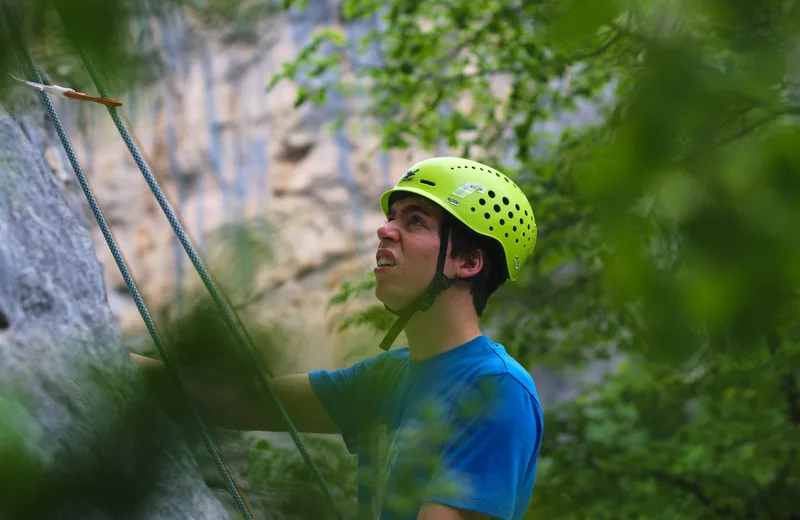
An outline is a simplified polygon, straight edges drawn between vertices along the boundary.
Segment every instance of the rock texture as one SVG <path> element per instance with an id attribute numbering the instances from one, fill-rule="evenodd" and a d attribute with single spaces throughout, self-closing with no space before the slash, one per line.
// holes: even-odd
<path id="1" fill-rule="evenodd" d="M 1 481 L 16 486 L 17 494 L 0 493 L 0 518 L 103 519 L 218 519 L 228 517 L 223 507 L 205 485 L 195 461 L 176 426 L 143 398 L 135 367 L 122 343 L 120 332 L 108 304 L 103 277 L 84 215 L 76 212 L 61 180 L 45 162 L 52 140 L 40 102 L 30 94 L 24 114 L 12 116 L 0 106 L 0 469 Z"/>

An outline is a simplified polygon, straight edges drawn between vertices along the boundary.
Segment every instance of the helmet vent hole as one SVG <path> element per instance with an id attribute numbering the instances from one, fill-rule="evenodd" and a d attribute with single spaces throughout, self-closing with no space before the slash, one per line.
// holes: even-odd
<path id="1" fill-rule="evenodd" d="M 523 219 L 521 218 L 519 219 L 520 225 L 523 225 L 524 223 Z"/>
<path id="2" fill-rule="evenodd" d="M 433 182 L 428 180 L 420 180 L 419 182 L 422 184 L 431 185 L 429 186 L 433 186 L 437 185 Z"/>
<path id="3" fill-rule="evenodd" d="M 504 205 L 508 205 L 509 203 L 509 199 L 507 197 L 503 197 L 502 200 Z"/>
<path id="4" fill-rule="evenodd" d="M 474 212 L 476 211 L 475 207 L 471 207 L 471 211 Z"/>
<path id="5" fill-rule="evenodd" d="M 495 196 L 495 192 L 491 190 L 489 192 L 488 190 L 488 195 L 490 198 L 494 198 Z"/>
<path id="6" fill-rule="evenodd" d="M 525 237 L 526 235 L 526 233 L 524 232 L 522 232 L 522 236 Z"/>
<path id="7" fill-rule="evenodd" d="M 489 213 L 485 213 L 484 215 L 487 220 L 490 219 L 490 215 Z"/>
<path id="8" fill-rule="evenodd" d="M 493 226 L 490 226 L 489 229 L 491 231 L 495 230 L 494 229 Z"/>
<path id="9" fill-rule="evenodd" d="M 499 213 L 501 210 L 500 206 L 497 204 L 496 203 L 493 207 L 493 208 L 495 211 L 495 212 Z"/>
<path id="10" fill-rule="evenodd" d="M 528 213 L 526 209 L 524 212 L 525 216 L 528 216 Z"/>
<path id="11" fill-rule="evenodd" d="M 508 233 L 505 233 L 505 237 L 507 238 L 508 237 Z"/>
<path id="12" fill-rule="evenodd" d="M 517 226 L 513 226 L 513 231 L 517 231 Z"/>
<path id="13" fill-rule="evenodd" d="M 515 204 L 516 211 L 517 209 L 519 212 L 520 208 L 519 204 Z"/>
<path id="14" fill-rule="evenodd" d="M 528 224 L 527 227 L 530 231 L 530 224 Z"/>
<path id="15" fill-rule="evenodd" d="M 500 219 L 500 225 L 504 225 L 505 223 L 504 219 Z"/>
<path id="16" fill-rule="evenodd" d="M 480 205 L 484 205 L 486 204 L 486 200 L 482 198 L 480 199 L 479 200 Z"/>
<path id="17" fill-rule="evenodd" d="M 509 218 L 513 218 L 513 214 L 510 210 L 508 213 Z"/>
<path id="18" fill-rule="evenodd" d="M 516 241 L 514 242 L 519 243 L 519 239 L 518 238 L 514 240 Z"/>

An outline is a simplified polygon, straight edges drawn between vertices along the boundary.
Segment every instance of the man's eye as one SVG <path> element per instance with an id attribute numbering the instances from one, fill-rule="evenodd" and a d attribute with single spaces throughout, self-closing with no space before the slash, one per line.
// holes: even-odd
<path id="1" fill-rule="evenodd" d="M 419 225 L 423 225 L 426 223 L 425 222 L 421 217 L 417 216 L 413 217 L 412 218 L 411 223 L 414 224 Z"/>

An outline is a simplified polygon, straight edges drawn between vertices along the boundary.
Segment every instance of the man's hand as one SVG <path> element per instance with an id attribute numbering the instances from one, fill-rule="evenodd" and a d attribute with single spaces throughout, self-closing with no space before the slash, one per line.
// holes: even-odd
<path id="1" fill-rule="evenodd" d="M 287 427 L 274 402 L 259 391 L 252 391 L 234 377 L 207 369 L 180 366 L 178 370 L 182 384 L 205 419 L 218 426 L 229 429 L 242 430 L 287 431 Z M 338 427 L 330 417 L 315 394 L 307 374 L 293 374 L 272 378 L 268 383 L 299 431 L 306 433 L 339 433 Z M 174 413 L 179 413 L 181 404 L 174 394 L 175 387 L 168 377 L 162 362 L 131 353 L 132 359 L 136 362 L 152 391 L 160 397 L 166 408 Z"/>
<path id="2" fill-rule="evenodd" d="M 488 520 L 491 518 L 484 514 L 455 508 L 441 504 L 428 502 L 423 504 L 418 514 L 417 520 Z"/>

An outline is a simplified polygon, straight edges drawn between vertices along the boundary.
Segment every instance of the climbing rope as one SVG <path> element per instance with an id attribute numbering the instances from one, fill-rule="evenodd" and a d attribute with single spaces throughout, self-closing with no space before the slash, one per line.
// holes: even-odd
<path id="1" fill-rule="evenodd" d="M 136 286 L 94 195 L 46 89 L 40 91 L 40 96 L 78 179 L 97 222 L 134 301 L 163 360 L 168 373 L 176 383 L 181 394 L 186 400 L 197 423 L 205 444 L 239 511 L 247 520 L 252 520 L 252 516 L 234 481 L 222 460 L 206 427 L 183 386 L 171 362 L 163 341 Z M 234 312 L 214 283 L 211 276 L 200 259 L 177 218 L 116 109 L 114 104 L 108 103 L 107 108 L 118 130 L 146 181 L 214 301 L 226 324 L 234 334 L 240 347 L 256 359 L 254 346 L 236 318 Z M 252 363 L 252 369 L 260 387 L 274 403 L 286 425 L 289 433 L 335 514 L 340 518 L 344 518 L 336 506 L 329 489 L 287 412 L 261 372 L 257 363 Z M 87 54 L 81 50 L 81 58 L 102 98 L 111 99 L 99 73 Z M 40 72 L 28 48 L 22 43 L 24 56 L 31 77 L 39 84 L 43 83 Z"/>
<path id="2" fill-rule="evenodd" d="M 48 93 L 43 90 L 39 94 L 57 133 L 108 246 L 130 293 L 163 360 L 165 368 L 170 376 L 175 381 L 182 396 L 187 402 L 200 430 L 204 443 L 239 511 L 247 520 L 252 520 L 252 516 L 239 492 L 233 479 L 225 466 L 201 417 L 189 399 L 187 393 L 175 371 L 162 339 L 131 275 L 90 186 Z M 42 83 L 42 78 L 38 67 L 34 61 L 27 46 L 24 46 L 24 56 L 31 76 L 37 83 Z"/>
<path id="3" fill-rule="evenodd" d="M 252 360 L 257 359 L 256 351 L 251 340 L 246 334 L 237 319 L 230 303 L 224 299 L 187 236 L 182 225 L 176 216 L 136 145 L 131 135 L 114 106 L 106 106 L 118 130 L 157 201 L 214 301 L 226 324 L 233 333 L 240 348 L 250 355 Z M 286 425 L 288 432 L 334 512 L 341 516 L 335 506 L 335 502 L 326 483 L 293 422 L 261 371 L 257 362 L 251 363 L 253 373 L 262 391 L 266 393 L 275 405 Z M 87 54 L 80 49 L 81 58 L 102 98 L 110 98 L 109 93 L 96 68 Z"/>

